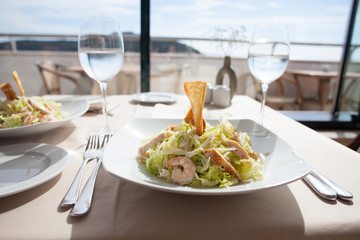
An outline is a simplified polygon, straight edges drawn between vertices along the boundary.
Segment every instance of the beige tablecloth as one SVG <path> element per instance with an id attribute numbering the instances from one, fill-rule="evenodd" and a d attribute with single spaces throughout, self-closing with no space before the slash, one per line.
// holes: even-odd
<path id="1" fill-rule="evenodd" d="M 56 145 L 68 151 L 70 158 L 70 163 L 60 175 L 41 185 L 23 192 L 0 198 L 0 239 L 231 239 L 360 239 L 360 155 L 353 151 L 284 116 L 280 113 L 268 108 L 265 113 L 265 126 L 291 145 L 310 165 L 349 190 L 355 195 L 352 202 L 338 201 L 325 201 L 313 193 L 301 180 L 272 189 L 246 194 L 230 196 L 193 196 L 155 191 L 117 178 L 100 169 L 95 189 L 93 205 L 89 214 L 83 217 L 75 218 L 69 216 L 69 210 L 57 207 L 77 173 L 82 161 L 82 155 L 87 135 L 102 128 L 102 114 L 89 113 L 68 123 L 57 129 L 41 135 L 10 139 L 0 139 L 0 146 L 27 142 L 44 143 Z M 110 113 L 110 127 L 117 130 L 134 117 L 155 117 L 182 118 L 190 104 L 185 97 L 180 97 L 176 104 L 168 105 L 141 105 L 131 101 L 131 96 L 112 96 L 108 98 Z M 223 109 L 207 106 L 204 112 L 205 118 L 247 118 L 258 121 L 259 103 L 245 96 L 235 96 L 230 107 Z M 96 162 L 91 162 L 87 168 L 86 177 L 90 173 Z"/>

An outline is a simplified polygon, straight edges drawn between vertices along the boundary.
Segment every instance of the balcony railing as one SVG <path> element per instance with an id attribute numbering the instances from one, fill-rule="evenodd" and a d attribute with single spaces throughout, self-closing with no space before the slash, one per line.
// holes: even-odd
<path id="1" fill-rule="evenodd" d="M 30 39 L 36 41 L 56 41 L 77 41 L 77 35 L 66 35 L 60 34 L 56 35 L 52 34 L 10 34 L 2 33 L 0 36 L 0 43 L 8 42 L 10 46 L 10 49 L 6 49 L 1 51 L 10 51 L 14 53 L 18 52 L 19 50 L 17 43 L 20 40 L 28 40 Z M 327 59 L 330 61 L 340 61 L 341 57 L 342 50 L 344 46 L 343 44 L 329 43 L 317 43 L 295 42 L 291 42 L 292 49 L 308 47 L 309 48 L 315 48 L 319 50 L 319 55 L 321 55 L 321 48 L 326 48 L 326 52 L 330 49 L 335 52 L 338 57 Z M 214 41 L 214 39 L 208 38 L 182 37 L 151 37 L 151 42 L 182 42 L 189 43 L 190 47 L 194 42 L 205 42 L 210 43 Z M 140 36 L 131 34 L 124 33 L 124 41 L 140 41 Z M 308 55 L 308 59 L 299 59 L 307 61 L 306 60 L 310 61 L 314 60 L 314 57 Z M 354 45 L 352 51 L 355 52 L 360 46 L 360 45 Z M 245 45 L 249 42 L 249 41 L 245 40 L 240 42 Z M 326 59 L 322 59 L 323 62 L 328 60 Z M 228 41 L 224 39 L 220 41 Z M 293 59 L 298 60 L 296 57 Z"/>
<path id="2" fill-rule="evenodd" d="M 14 63 L 17 66 L 22 66 L 26 75 L 33 80 L 39 77 L 37 70 L 34 66 L 34 63 L 39 60 L 51 60 L 60 64 L 71 65 L 79 65 L 77 57 L 77 35 L 23 34 L 0 34 L 0 43 L 9 43 L 10 47 L 4 50 L 0 50 L 0 56 L 4 62 L 10 62 L 0 66 L 0 77 L 6 80 L 10 71 L 15 70 L 5 66 L 9 65 L 14 68 L 10 63 Z M 188 80 L 201 80 L 214 83 L 216 75 L 223 63 L 223 57 L 221 53 L 216 56 L 201 54 L 194 52 L 192 46 L 199 42 L 204 42 L 212 46 L 214 40 L 209 38 L 185 38 L 163 37 L 152 37 L 150 41 L 160 43 L 181 43 L 189 47 L 190 51 L 176 52 L 152 52 L 151 57 L 151 61 L 152 71 L 159 65 L 169 63 L 180 67 L 187 65 L 187 69 L 182 72 L 183 79 Z M 289 69 L 330 70 L 335 71 L 339 71 L 341 56 L 337 59 L 325 60 L 319 60 L 314 57 L 309 56 L 309 59 L 290 59 Z M 32 51 L 19 49 L 17 43 L 24 40 L 44 42 L 59 41 L 69 41 L 74 46 L 71 51 L 48 48 L 48 49 Z M 239 79 L 240 85 L 236 94 L 243 94 L 255 97 L 253 88 L 249 86 L 246 79 L 240 79 L 248 73 L 246 60 L 246 56 L 232 57 L 232 65 Z M 321 48 L 329 48 L 336 49 L 341 54 L 343 45 L 338 44 L 291 42 L 292 48 Z M 309 81 L 304 81 L 302 86 L 303 98 L 315 98 L 317 93 L 313 83 L 309 83 Z M 140 52 L 135 50 L 131 51 L 127 50 L 125 58 L 125 64 L 140 65 Z M 132 34 L 124 34 L 124 41 L 136 45 L 140 41 L 140 37 Z M 332 84 L 334 94 L 336 93 L 337 81 Z M 140 90 L 139 86 L 132 87 L 132 92 L 136 92 Z M 138 83 L 140 76 L 140 71 L 135 78 Z M 248 41 L 241 42 L 246 46 Z M 157 89 L 154 85 L 152 81 L 153 89 Z M 243 49 L 241 51 L 246 53 L 247 51 Z M 31 84 L 29 88 L 35 88 Z M 42 94 L 36 92 L 33 94 Z M 329 97 L 334 98 L 335 95 Z"/>

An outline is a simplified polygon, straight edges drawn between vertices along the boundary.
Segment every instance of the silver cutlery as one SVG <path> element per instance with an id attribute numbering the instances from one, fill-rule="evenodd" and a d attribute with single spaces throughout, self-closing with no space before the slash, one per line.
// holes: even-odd
<path id="1" fill-rule="evenodd" d="M 317 193 L 322 197 L 325 199 L 330 200 L 335 200 L 338 198 L 349 201 L 352 200 L 353 196 L 351 193 L 344 188 L 334 182 L 326 177 L 315 170 L 311 168 L 311 172 L 306 176 L 301 179 L 305 182 Z"/>
<path id="2" fill-rule="evenodd" d="M 325 184 L 317 178 L 315 177 L 310 173 L 301 179 L 304 181 L 320 196 L 325 199 L 330 200 L 336 200 L 337 196 L 336 192 L 331 188 L 327 185 Z"/>
<path id="3" fill-rule="evenodd" d="M 98 152 L 98 157 L 97 155 L 98 160 L 97 164 L 91 175 L 84 188 L 80 196 L 70 213 L 71 216 L 81 216 L 87 214 L 91 207 L 93 194 L 96 180 L 98 173 L 100 167 L 102 162 L 103 156 L 103 150 L 106 144 L 109 140 L 111 138 L 112 134 L 108 134 L 104 136 L 101 146 Z"/>
<path id="4" fill-rule="evenodd" d="M 351 200 L 353 199 L 353 195 L 347 190 L 341 186 L 337 184 L 323 175 L 321 174 L 317 171 L 313 169 L 311 170 L 311 174 L 319 179 L 324 183 L 331 187 L 336 193 L 339 198 L 345 200 Z"/>
<path id="5" fill-rule="evenodd" d="M 62 200 L 60 204 L 61 207 L 67 207 L 71 206 L 75 204 L 78 198 L 80 191 L 80 185 L 82 177 L 85 167 L 89 161 L 97 157 L 98 150 L 100 147 L 99 135 L 93 134 L 89 136 L 88 140 L 83 157 L 84 159 L 82 164 L 73 182 L 68 191 Z"/>

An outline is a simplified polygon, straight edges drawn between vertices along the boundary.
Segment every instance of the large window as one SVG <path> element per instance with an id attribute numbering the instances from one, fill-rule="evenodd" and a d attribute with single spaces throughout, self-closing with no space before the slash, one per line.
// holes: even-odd
<path id="1" fill-rule="evenodd" d="M 45 87 L 38 69 L 35 63 L 44 61 L 53 63 L 59 66 L 74 66 L 76 67 L 80 65 L 77 53 L 77 37 L 79 30 L 81 15 L 89 13 L 93 13 L 116 14 L 119 18 L 124 36 L 126 55 L 126 61 L 130 61 L 134 60 L 138 64 L 139 53 L 140 15 L 140 0 L 124 1 L 126 0 L 67 0 L 55 1 L 33 0 L 18 0 L 14 1 L 0 0 L 0 83 L 12 81 L 11 72 L 17 70 L 22 81 L 24 88 L 29 95 L 40 95 L 45 93 Z M 84 88 L 82 92 L 87 93 L 93 92 L 88 86 L 89 79 L 83 74 L 79 74 L 67 72 L 63 74 L 67 74 L 77 79 Z M 72 85 L 62 86 L 64 93 L 72 94 L 76 92 Z M 120 82 L 117 86 L 108 89 L 114 89 L 113 94 L 122 93 L 122 84 Z M 124 78 L 123 76 L 117 76 L 116 80 L 110 82 L 116 83 L 117 79 Z"/>
<path id="2" fill-rule="evenodd" d="M 343 45 L 346 37 L 347 27 L 352 5 L 352 0 L 294 0 L 290 1 L 286 0 L 281 0 L 269 1 L 265 0 L 243 1 L 233 1 L 229 0 L 217 1 L 212 0 L 208 1 L 187 0 L 181 1 L 151 0 L 151 37 L 194 38 L 210 38 L 214 37 L 214 29 L 219 27 L 224 28 L 238 28 L 242 25 L 246 30 L 245 35 L 248 40 L 255 23 L 276 22 L 286 23 L 289 27 L 290 31 L 290 39 L 293 44 L 291 55 L 292 60 L 340 61 L 342 56 L 342 48 L 334 45 Z M 222 56 L 224 53 L 211 42 L 197 41 L 191 41 L 189 46 L 195 49 L 205 56 Z M 238 47 L 231 52 L 232 57 L 247 57 L 246 49 Z M 309 46 L 304 46 L 307 42 Z M 321 44 L 328 45 L 323 47 Z"/>
<path id="3" fill-rule="evenodd" d="M 355 113 L 359 111 L 360 81 L 355 77 L 359 74 L 360 56 L 359 17 L 354 18 L 354 28 L 344 70 L 344 78 L 341 74 L 343 54 L 346 41 L 353 3 L 359 0 L 272 0 L 237 1 L 227 0 L 189 0 L 177 1 L 155 0 L 106 0 L 102 1 L 90 0 L 71 1 L 65 0 L 56 2 L 37 0 L 30 1 L 22 0 L 12 1 L 0 0 L 0 82 L 9 79 L 9 74 L 14 68 L 31 80 L 24 83 L 29 94 L 43 94 L 37 92 L 41 83 L 38 72 L 34 63 L 38 60 L 49 60 L 66 65 L 79 65 L 76 49 L 76 44 L 80 18 L 83 13 L 95 12 L 112 13 L 119 16 L 124 34 L 126 55 L 121 77 L 133 86 L 125 93 L 129 94 L 140 91 L 167 91 L 183 94 L 182 81 L 201 80 L 214 85 L 217 73 L 223 65 L 225 56 L 231 56 L 231 67 L 235 71 L 238 82 L 236 93 L 256 97 L 256 89 L 251 79 L 247 78 L 249 72 L 247 64 L 247 47 L 254 24 L 268 22 L 281 22 L 289 25 L 291 49 L 289 69 L 297 69 L 336 72 L 338 77 L 330 80 L 328 95 L 323 98 L 326 102 L 325 108 L 319 103 L 321 86 L 313 79 L 299 78 L 303 103 L 301 110 L 307 111 L 319 110 L 329 113 L 339 112 Z M 142 10 L 149 13 L 149 38 L 140 38 L 142 20 L 147 18 L 140 14 Z M 148 43 L 150 47 L 150 64 L 144 68 L 140 67 L 142 63 L 141 56 L 147 54 L 140 49 Z M 143 88 L 142 81 L 149 83 L 150 89 Z M 149 70 L 149 74 L 139 74 L 144 70 Z M 294 94 L 294 90 L 290 89 L 289 94 Z"/>
<path id="4" fill-rule="evenodd" d="M 339 94 L 337 104 L 335 111 L 339 115 L 348 113 L 353 117 L 354 123 L 359 125 L 360 119 L 359 120 L 360 112 L 360 5 L 358 5 L 358 1 L 355 1 L 353 14 L 352 15 L 346 48 L 344 55 L 344 59 L 345 58 L 342 70 L 342 81 L 339 87 Z"/>
<path id="5" fill-rule="evenodd" d="M 204 80 L 214 85 L 217 73 L 222 66 L 225 55 L 231 55 L 231 66 L 235 72 L 238 80 L 237 94 L 243 94 L 255 97 L 257 93 L 255 88 L 247 77 L 249 73 L 246 60 L 247 54 L 247 42 L 256 23 L 273 22 L 280 22 L 289 25 L 291 48 L 289 69 L 293 69 L 335 72 L 336 76 L 329 83 L 329 90 L 326 97 L 326 104 L 320 101 L 321 86 L 314 78 L 308 79 L 304 77 L 299 78 L 303 103 L 302 110 L 310 110 L 333 111 L 339 79 L 341 64 L 353 0 L 294 0 L 290 1 L 284 0 L 268 1 L 264 0 L 244 1 L 199 1 L 193 0 L 177 1 L 151 0 L 150 16 L 151 54 L 151 76 L 159 76 L 167 66 L 170 69 L 180 69 L 182 80 Z M 215 41 L 218 29 L 229 31 L 222 37 L 231 39 L 233 33 L 241 33 L 236 36 L 240 41 L 225 50 Z M 155 89 L 154 86 L 166 86 L 162 84 L 155 84 L 160 78 L 150 77 L 151 90 L 169 90 L 167 89 Z M 294 94 L 295 90 L 289 87 L 288 95 Z M 176 80 L 166 82 L 171 83 Z"/>

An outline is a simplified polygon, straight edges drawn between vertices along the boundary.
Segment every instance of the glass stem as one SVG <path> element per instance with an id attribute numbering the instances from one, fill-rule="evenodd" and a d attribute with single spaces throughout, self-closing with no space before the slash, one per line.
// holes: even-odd
<path id="1" fill-rule="evenodd" d="M 262 98 L 260 112 L 260 118 L 259 122 L 261 126 L 263 126 L 264 110 L 265 106 L 266 98 L 267 93 L 269 84 L 266 83 L 262 83 L 261 85 L 262 91 Z"/>
<path id="2" fill-rule="evenodd" d="M 102 107 L 104 123 L 103 124 L 103 129 L 108 130 L 109 128 L 107 118 L 107 107 L 106 94 L 107 86 L 107 82 L 100 82 L 100 87 L 102 95 Z"/>

